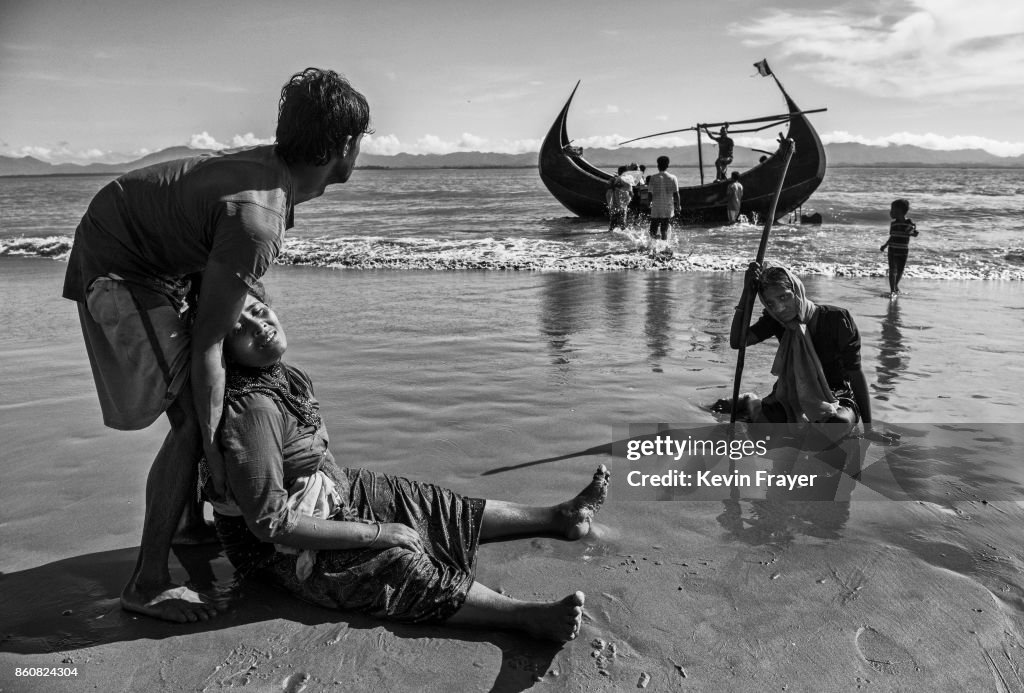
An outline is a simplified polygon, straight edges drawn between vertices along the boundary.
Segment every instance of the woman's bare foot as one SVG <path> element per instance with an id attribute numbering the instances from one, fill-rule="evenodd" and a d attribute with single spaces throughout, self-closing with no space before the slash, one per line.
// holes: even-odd
<path id="1" fill-rule="evenodd" d="M 143 590 L 132 580 L 123 590 L 120 600 L 121 606 L 125 610 L 168 621 L 183 623 L 205 621 L 217 615 L 218 611 L 215 605 L 208 602 L 198 593 L 184 586 L 168 584 L 159 589 Z"/>
<path id="2" fill-rule="evenodd" d="M 566 537 L 573 540 L 586 536 L 590 532 L 592 519 L 607 497 L 610 473 L 603 463 L 597 469 L 590 484 L 579 493 L 576 497 L 557 506 L 558 521 Z"/>
<path id="3" fill-rule="evenodd" d="M 556 602 L 535 604 L 523 609 L 521 627 L 527 632 L 538 638 L 564 642 L 575 639 L 579 634 L 581 627 L 585 595 L 581 590 Z"/>

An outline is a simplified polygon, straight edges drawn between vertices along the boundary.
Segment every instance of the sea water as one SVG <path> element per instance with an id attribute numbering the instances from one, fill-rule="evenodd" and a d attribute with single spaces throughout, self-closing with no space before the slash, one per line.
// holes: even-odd
<path id="1" fill-rule="evenodd" d="M 290 231 L 281 260 L 284 264 L 361 268 L 558 270 L 585 271 L 633 268 L 729 271 L 743 268 L 756 251 L 762 230 L 761 224 L 677 227 L 668 243 L 652 243 L 642 227 L 608 233 L 605 220 L 577 218 L 566 210 L 544 188 L 535 169 L 357 170 L 351 181 L 296 209 L 296 227 Z M 957 279 L 1024 279 L 1024 241 L 1019 228 L 1024 209 L 1024 169 L 840 168 L 829 170 L 822 185 L 801 210 L 805 214 L 820 212 L 822 225 L 799 224 L 799 215 L 787 215 L 774 226 L 767 256 L 788 263 L 802 273 L 830 276 L 885 276 L 886 258 L 877 248 L 887 239 L 889 202 L 905 196 L 921 235 L 912 241 L 906 277 Z M 104 176 L 0 177 L 0 256 L 21 254 L 60 257 L 67 253 L 75 226 L 93 194 L 110 179 Z"/>
<path id="2" fill-rule="evenodd" d="M 605 221 L 574 218 L 552 199 L 531 170 L 357 171 L 351 182 L 299 207 L 282 266 L 271 269 L 266 279 L 289 339 L 289 359 L 311 372 L 339 462 L 435 481 L 470 493 L 489 494 L 497 483 L 509 499 L 554 503 L 600 463 L 623 464 L 607 453 L 621 427 L 654 422 L 717 424 L 709 405 L 731 393 L 737 360 L 727 337 L 745 266 L 756 251 L 760 226 L 680 228 L 668 248 L 650 246 L 641 229 L 608 234 Z M 1024 314 L 1021 254 L 1022 170 L 836 169 L 802 211 L 823 213 L 821 227 L 782 222 L 774 229 L 767 256 L 799 266 L 812 299 L 849 308 L 858 324 L 876 424 L 904 436 L 895 450 L 871 446 L 864 465 L 930 484 L 928 498 L 978 499 L 976 479 L 1024 497 L 1018 447 L 1024 366 L 1019 353 Z M 104 429 L 73 304 L 60 298 L 64 262 L 75 225 L 105 177 L 0 178 L 0 441 L 0 459 L 10 482 L 3 497 L 7 518 L 28 517 L 4 569 L 35 565 L 38 545 L 73 556 L 81 547 L 63 542 L 44 513 L 101 493 L 120 502 L 104 505 L 123 545 L 137 541 L 146 471 L 167 427 L 164 421 L 133 435 Z M 882 299 L 889 202 L 906 196 L 922 236 L 913 239 L 904 298 Z M 920 521 L 895 511 L 842 510 L 828 528 L 891 527 L 901 536 Z M 766 343 L 747 350 L 742 390 L 768 391 L 774 346 Z M 699 512 L 718 516 L 722 504 L 684 504 L 661 512 L 669 523 Z M 762 541 L 777 541 L 777 531 L 769 527 Z M 751 499 L 742 513 L 761 512 Z"/>

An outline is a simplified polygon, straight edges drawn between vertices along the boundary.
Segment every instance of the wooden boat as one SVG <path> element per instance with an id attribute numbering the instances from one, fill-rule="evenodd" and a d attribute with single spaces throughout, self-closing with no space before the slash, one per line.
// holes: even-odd
<path id="1" fill-rule="evenodd" d="M 606 216 L 605 200 L 606 184 L 614 176 L 585 161 L 581 149 L 571 145 L 566 126 L 567 117 L 578 83 L 542 143 L 539 156 L 539 171 L 542 181 L 555 198 L 574 214 L 583 217 Z M 776 220 L 799 208 L 821 184 L 826 170 L 826 159 L 823 146 L 813 126 L 776 79 L 777 84 L 787 104 L 788 137 L 794 141 L 795 151 L 789 166 L 776 210 Z M 716 181 L 705 185 L 680 187 L 682 223 L 726 223 L 726 181 Z M 783 167 L 781 157 L 769 156 L 765 161 L 746 171 L 741 172 L 740 181 L 744 188 L 741 212 L 749 217 L 752 212 L 763 218 L 767 213 Z"/>

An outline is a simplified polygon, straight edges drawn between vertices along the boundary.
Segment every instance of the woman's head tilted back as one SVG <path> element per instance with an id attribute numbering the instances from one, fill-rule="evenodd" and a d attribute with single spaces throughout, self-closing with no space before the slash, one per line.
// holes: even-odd
<path id="1" fill-rule="evenodd" d="M 278 318 L 266 301 L 266 294 L 262 284 L 251 288 L 246 297 L 244 305 L 235 325 L 224 339 L 224 354 L 229 366 L 234 365 L 253 368 L 264 368 L 280 361 L 287 348 L 287 338 Z"/>

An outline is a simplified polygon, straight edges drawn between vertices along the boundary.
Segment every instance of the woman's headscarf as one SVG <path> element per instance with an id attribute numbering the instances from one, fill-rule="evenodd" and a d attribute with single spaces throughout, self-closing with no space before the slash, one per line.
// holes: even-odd
<path id="1" fill-rule="evenodd" d="M 759 290 L 759 296 L 767 312 L 785 327 L 771 371 L 778 379 L 773 397 L 786 409 L 787 419 L 790 423 L 825 421 L 838 412 L 838 401 L 829 387 L 821 364 L 806 327 L 815 315 L 816 305 L 806 297 L 805 289 L 800 279 L 787 268 L 765 263 L 761 277 L 770 269 L 781 270 L 792 285 L 792 291 L 796 299 L 796 317 L 786 322 L 781 321 L 768 306 L 763 293 L 764 283 Z"/>
<path id="2" fill-rule="evenodd" d="M 788 324 L 782 321 L 767 305 L 763 292 L 765 285 L 762 279 L 758 295 L 767 312 L 774 318 L 789 329 L 796 329 L 795 322 L 806 325 L 812 318 L 816 309 L 816 305 L 806 297 L 806 290 L 801 280 L 787 268 L 781 265 L 776 265 L 765 262 L 761 274 L 762 278 L 770 271 L 783 273 L 791 285 L 797 304 L 797 318 Z M 773 282 L 768 286 L 776 286 L 778 282 Z"/>

